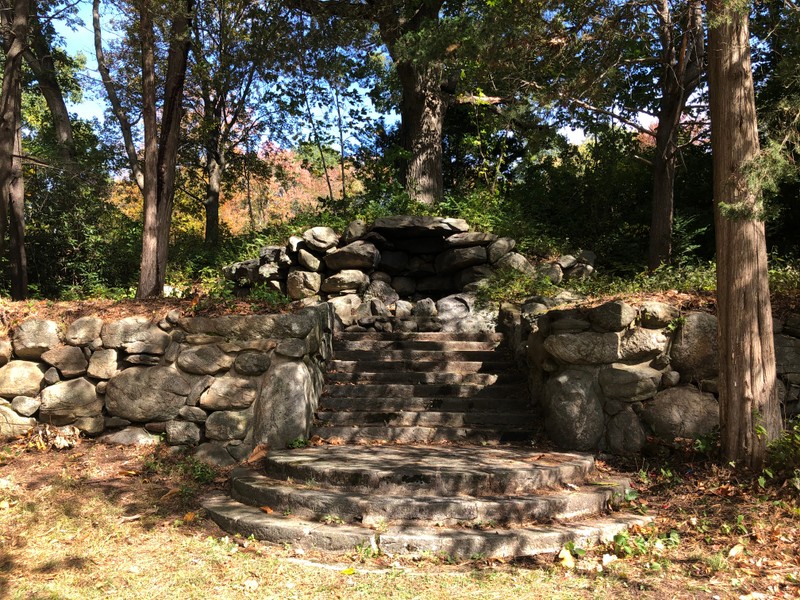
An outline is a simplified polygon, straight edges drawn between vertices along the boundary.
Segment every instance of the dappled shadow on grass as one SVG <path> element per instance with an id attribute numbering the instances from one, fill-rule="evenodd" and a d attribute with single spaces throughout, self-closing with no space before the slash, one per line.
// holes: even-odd
<path id="1" fill-rule="evenodd" d="M 0 512 L 0 598 L 7 596 L 15 582 L 39 579 L 49 581 L 62 578 L 62 573 L 70 573 L 67 578 L 78 577 L 114 556 L 106 556 L 105 540 L 126 539 L 136 531 L 152 532 L 160 526 L 168 532 L 172 528 L 198 525 L 198 496 L 211 488 L 224 485 L 226 474 L 202 485 L 194 479 L 185 457 L 159 451 L 108 447 L 88 441 L 71 450 L 40 452 L 15 450 L 0 468 L 0 479 L 4 479 L 4 487 L 0 487 L 0 499 L 5 501 L 6 509 Z"/>

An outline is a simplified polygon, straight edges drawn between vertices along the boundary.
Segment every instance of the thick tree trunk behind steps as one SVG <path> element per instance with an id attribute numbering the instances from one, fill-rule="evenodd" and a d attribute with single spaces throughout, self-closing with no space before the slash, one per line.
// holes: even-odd
<path id="1" fill-rule="evenodd" d="M 413 200 L 430 205 L 438 204 L 443 195 L 442 150 L 443 124 L 447 106 L 445 98 L 440 88 L 441 84 L 442 68 L 438 65 L 417 66 L 404 62 L 398 62 L 397 67 L 402 87 L 401 118 L 401 136 L 403 147 L 408 155 L 404 170 L 404 185 L 409 195 Z"/>
<path id="2" fill-rule="evenodd" d="M 717 279 L 720 367 L 719 381 L 722 452 L 725 458 L 756 470 L 763 467 L 767 442 L 779 435 L 780 427 L 771 308 L 767 276 L 767 261 L 763 222 L 760 213 L 759 192 L 749 185 L 745 173 L 748 162 L 757 156 L 759 149 L 749 43 L 748 13 L 730 7 L 733 3 L 722 0 L 710 0 L 709 13 L 714 23 L 709 36 L 710 80 L 710 98 L 714 176 L 715 218 L 717 242 Z"/>

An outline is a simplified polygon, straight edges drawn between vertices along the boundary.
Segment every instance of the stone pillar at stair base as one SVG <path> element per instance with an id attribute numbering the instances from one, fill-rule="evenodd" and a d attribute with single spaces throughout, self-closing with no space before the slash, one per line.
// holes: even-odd
<path id="1" fill-rule="evenodd" d="M 255 406 L 252 444 L 266 443 L 273 448 L 284 448 L 292 441 L 300 437 L 306 438 L 309 433 L 322 389 L 323 374 L 318 365 L 307 359 L 302 361 L 278 359 L 271 367 Z"/>

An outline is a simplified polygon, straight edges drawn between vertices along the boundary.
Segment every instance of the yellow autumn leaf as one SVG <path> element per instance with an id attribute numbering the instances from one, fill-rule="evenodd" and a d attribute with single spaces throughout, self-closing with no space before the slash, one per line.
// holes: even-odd
<path id="1" fill-rule="evenodd" d="M 184 523 L 188 523 L 192 522 L 196 520 L 197 514 L 194 512 L 189 512 L 184 515 L 182 521 L 183 519 Z"/>
<path id="2" fill-rule="evenodd" d="M 574 558 L 571 552 L 565 547 L 561 549 L 558 555 L 559 562 L 561 566 L 567 569 L 575 569 L 575 562 Z"/>
<path id="3" fill-rule="evenodd" d="M 349 567 L 340 571 L 340 574 L 347 575 L 353 575 L 357 572 L 356 571 L 353 567 Z"/>

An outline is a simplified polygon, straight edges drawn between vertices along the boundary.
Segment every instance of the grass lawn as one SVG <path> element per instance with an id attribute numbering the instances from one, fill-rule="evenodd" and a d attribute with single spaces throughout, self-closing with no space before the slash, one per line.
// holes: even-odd
<path id="1" fill-rule="evenodd" d="M 482 556 L 458 565 L 445 556 L 370 556 L 368 550 L 328 556 L 309 549 L 230 538 L 203 515 L 197 501 L 205 491 L 226 486 L 226 473 L 216 473 L 195 462 L 161 449 L 131 450 L 84 441 L 70 450 L 39 450 L 22 441 L 0 447 L 0 599 L 61 598 L 303 598 L 410 598 L 674 598 L 779 598 L 800 596 L 800 533 L 797 489 L 751 478 L 737 478 L 734 473 L 685 452 L 675 459 L 623 465 L 634 471 L 638 494 L 626 509 L 646 511 L 655 517 L 654 526 L 619 537 L 614 544 L 525 560 L 501 561 Z"/>

